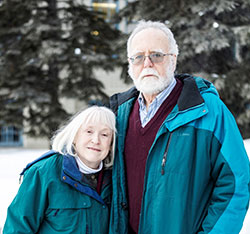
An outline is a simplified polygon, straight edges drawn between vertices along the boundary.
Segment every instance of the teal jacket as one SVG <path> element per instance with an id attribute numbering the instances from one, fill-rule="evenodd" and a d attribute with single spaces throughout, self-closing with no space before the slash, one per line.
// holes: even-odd
<path id="1" fill-rule="evenodd" d="M 183 88 L 177 104 L 161 126 L 152 145 L 147 157 L 139 227 L 139 234 L 195 234 L 199 233 L 220 234 L 238 234 L 242 226 L 249 202 L 249 187 L 250 183 L 249 162 L 243 143 L 242 138 L 232 115 L 220 99 L 216 90 L 211 83 L 201 78 L 188 75 L 179 75 L 175 77 L 183 82 Z M 128 234 L 128 203 L 126 191 L 126 181 L 124 161 L 123 156 L 125 139 L 129 116 L 133 105 L 138 96 L 137 89 L 133 88 L 126 92 L 112 96 L 110 102 L 111 108 L 117 113 L 117 127 L 118 133 L 115 159 L 113 169 L 113 196 L 110 221 L 110 234 Z"/>
<path id="2" fill-rule="evenodd" d="M 111 175 L 110 170 L 104 170 L 102 189 L 101 195 L 87 185 L 81 182 L 82 174 L 78 169 L 74 157 L 61 155 L 52 151 L 44 155 L 33 163 L 29 164 L 25 170 L 23 181 L 16 196 L 8 209 L 6 222 L 4 227 L 3 234 L 26 234 L 30 233 L 49 234 L 104 234 L 108 233 L 109 215 L 109 211 L 111 199 Z"/>

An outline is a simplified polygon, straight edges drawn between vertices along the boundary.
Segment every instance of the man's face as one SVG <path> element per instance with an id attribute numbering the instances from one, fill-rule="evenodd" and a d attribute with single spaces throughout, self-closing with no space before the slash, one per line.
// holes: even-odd
<path id="1" fill-rule="evenodd" d="M 160 92 L 168 86 L 172 80 L 174 75 L 175 66 L 175 62 L 176 58 L 173 56 L 164 56 L 163 61 L 159 63 L 154 63 L 147 57 L 142 64 L 133 65 L 129 59 L 129 74 L 133 80 L 135 85 L 137 89 L 143 93 L 150 94 L 156 94 Z M 130 57 L 136 55 L 143 53 L 146 57 L 153 52 L 160 52 L 165 54 L 169 53 L 168 42 L 168 38 L 163 31 L 156 29 L 150 28 L 141 31 L 135 35 L 131 42 L 131 46 Z"/>

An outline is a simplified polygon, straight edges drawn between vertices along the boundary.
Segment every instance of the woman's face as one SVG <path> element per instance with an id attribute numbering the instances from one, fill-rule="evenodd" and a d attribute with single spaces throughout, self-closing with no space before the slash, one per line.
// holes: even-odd
<path id="1" fill-rule="evenodd" d="M 89 167 L 95 169 L 100 165 L 100 162 L 106 158 L 111 148 L 112 138 L 112 131 L 108 126 L 101 123 L 90 123 L 86 125 L 82 125 L 79 129 L 75 137 L 74 142 L 76 153 L 83 163 Z"/>

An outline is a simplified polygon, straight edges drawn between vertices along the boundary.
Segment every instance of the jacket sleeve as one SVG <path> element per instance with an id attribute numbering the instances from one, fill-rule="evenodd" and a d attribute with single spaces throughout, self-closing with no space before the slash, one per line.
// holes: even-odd
<path id="1" fill-rule="evenodd" d="M 37 233 L 43 219 L 46 207 L 46 190 L 44 187 L 44 182 L 42 181 L 43 175 L 41 175 L 36 167 L 32 167 L 25 173 L 23 181 L 20 187 L 16 196 L 10 205 L 7 212 L 7 216 L 3 231 L 3 234 L 20 234 Z"/>
<path id="2" fill-rule="evenodd" d="M 222 105 L 222 115 L 218 118 L 214 132 L 215 138 L 220 142 L 220 146 L 216 149 L 211 148 L 211 163 L 212 167 L 211 176 L 214 182 L 214 187 L 206 216 L 202 224 L 199 234 L 203 233 L 216 234 L 238 234 L 240 231 L 248 208 L 249 202 L 250 179 L 249 160 L 244 147 L 243 141 L 235 121 L 232 115 L 226 107 Z"/>

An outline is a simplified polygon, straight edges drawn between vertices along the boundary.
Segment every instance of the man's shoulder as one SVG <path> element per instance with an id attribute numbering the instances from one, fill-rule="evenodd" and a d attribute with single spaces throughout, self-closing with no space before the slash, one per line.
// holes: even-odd
<path id="1" fill-rule="evenodd" d="M 175 78 L 181 81 L 184 85 L 189 87 L 190 88 L 194 85 L 198 88 L 199 92 L 203 93 L 204 92 L 212 93 L 216 95 L 217 96 L 219 96 L 217 91 L 215 87 L 212 82 L 202 77 L 198 76 L 194 76 L 190 74 L 184 73 L 183 74 L 179 74 L 175 75 Z"/>
<path id="2" fill-rule="evenodd" d="M 119 106 L 128 100 L 139 95 L 139 91 L 134 87 L 133 87 L 128 90 L 124 92 L 118 93 L 115 94 L 110 97 L 110 101 L 109 104 L 111 109 L 116 113 Z"/>

